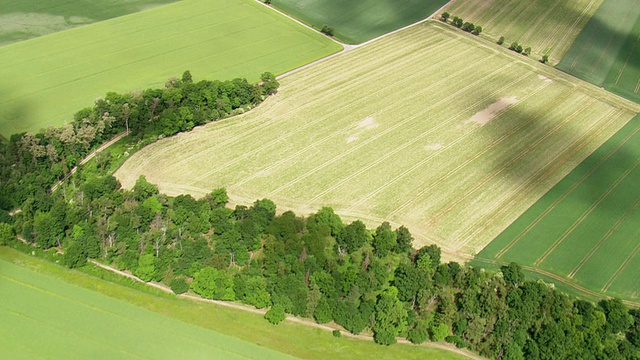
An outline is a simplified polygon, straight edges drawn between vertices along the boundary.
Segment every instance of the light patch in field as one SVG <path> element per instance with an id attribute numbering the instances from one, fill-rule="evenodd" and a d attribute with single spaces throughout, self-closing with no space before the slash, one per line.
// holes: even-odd
<path id="1" fill-rule="evenodd" d="M 346 141 L 348 143 L 350 143 L 354 141 L 358 140 L 358 136 L 354 135 L 350 136 L 349 136 Z"/>
<path id="2" fill-rule="evenodd" d="M 509 97 L 504 97 L 495 102 L 485 109 L 476 113 L 469 119 L 465 122 L 471 122 L 476 123 L 480 125 L 485 125 L 493 119 L 499 112 L 503 110 L 508 106 L 517 102 L 517 98 L 513 96 Z"/>
<path id="3" fill-rule="evenodd" d="M 552 82 L 552 80 L 541 74 L 538 74 L 538 77 L 539 79 L 544 81 L 544 82 L 548 83 Z"/>
<path id="4" fill-rule="evenodd" d="M 367 129 L 372 129 L 378 127 L 379 124 L 377 123 L 373 117 L 368 117 L 366 118 L 358 124 L 358 127 L 361 128 Z"/>
<path id="5" fill-rule="evenodd" d="M 441 149 L 443 146 L 442 144 L 438 143 L 436 144 L 430 144 L 425 146 L 424 149 L 426 150 L 433 151 Z"/>
<path id="6" fill-rule="evenodd" d="M 67 29 L 74 26 L 93 22 L 94 20 L 88 18 L 73 16 L 67 21 L 64 16 L 60 16 L 43 13 L 9 13 L 11 14 L 0 15 L 0 34 L 13 33 L 29 33 L 35 36 L 44 35 Z"/>

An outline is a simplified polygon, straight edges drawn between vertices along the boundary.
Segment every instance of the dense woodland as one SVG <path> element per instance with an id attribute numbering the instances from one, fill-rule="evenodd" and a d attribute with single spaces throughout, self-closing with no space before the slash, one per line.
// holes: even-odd
<path id="1" fill-rule="evenodd" d="M 328 207 L 304 218 L 291 212 L 276 214 L 276 204 L 267 199 L 258 200 L 251 206 L 226 207 L 228 199 L 225 189 L 217 189 L 199 200 L 186 195 L 171 198 L 159 193 L 157 187 L 140 177 L 131 191 L 123 189 L 112 175 L 111 156 L 99 157 L 82 168 L 54 193 L 47 191 L 89 152 L 118 133 L 129 131 L 128 141 L 149 141 L 252 108 L 278 88 L 274 76 L 265 73 L 262 84 L 252 85 L 243 80 L 193 82 L 187 71 L 180 80 L 169 81 L 164 89 L 147 90 L 137 94 L 108 94 L 92 107 L 79 111 L 72 124 L 34 134 L 18 134 L 1 146 L 0 244 L 25 248 L 16 236 L 40 249 L 63 250 L 62 263 L 72 268 L 85 266 L 88 258 L 98 259 L 132 273 L 144 280 L 166 283 L 177 293 L 192 291 L 206 298 L 237 301 L 268 310 L 266 319 L 275 324 L 283 320 L 286 313 L 311 318 L 320 323 L 334 322 L 351 333 L 372 333 L 377 344 L 392 345 L 399 336 L 416 343 L 444 340 L 497 359 L 640 359 L 640 310 L 627 308 L 619 299 L 604 300 L 596 304 L 570 297 L 539 281 L 527 281 L 517 264 L 504 265 L 497 274 L 453 262 L 441 263 L 440 249 L 435 245 L 414 249 L 410 232 L 405 226 L 393 230 L 387 222 L 372 230 L 359 221 L 346 224 Z M 8 211 L 18 208 L 22 211 L 9 216 Z"/>

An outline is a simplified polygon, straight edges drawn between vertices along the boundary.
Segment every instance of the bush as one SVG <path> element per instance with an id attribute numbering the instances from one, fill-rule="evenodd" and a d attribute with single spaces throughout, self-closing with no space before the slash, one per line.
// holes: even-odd
<path id="1" fill-rule="evenodd" d="M 548 62 L 548 57 L 549 59 L 548 55 L 544 54 L 546 55 L 543 55 L 540 61 L 540 62 L 544 64 Z"/>
<path id="2" fill-rule="evenodd" d="M 445 341 L 449 343 L 454 344 L 459 348 L 464 348 L 467 346 L 465 342 L 461 337 L 457 335 L 452 335 L 454 336 L 447 336 L 445 339 Z"/>
<path id="3" fill-rule="evenodd" d="M 16 239 L 16 237 L 14 229 L 12 225 L 3 222 L 1 223 L 0 224 L 0 245 L 6 245 L 10 243 L 12 241 Z"/>
<path id="4" fill-rule="evenodd" d="M 461 29 L 468 32 L 474 31 L 475 27 L 474 23 L 466 22 L 462 25 Z"/>
<path id="5" fill-rule="evenodd" d="M 431 328 L 431 339 L 435 342 L 441 341 L 445 339 L 450 333 L 450 329 L 449 328 L 446 324 L 442 323 Z"/>
<path id="6" fill-rule="evenodd" d="M 504 36 L 501 36 L 497 42 L 498 45 L 502 45 L 503 44 L 505 40 Z"/>
<path id="7" fill-rule="evenodd" d="M 188 283 L 182 278 L 177 278 L 173 280 L 172 280 L 170 284 L 170 287 L 172 291 L 176 294 L 182 294 L 188 291 L 190 287 L 189 283 Z"/>
<path id="8" fill-rule="evenodd" d="M 450 14 L 448 12 L 444 12 L 441 16 L 441 21 L 446 22 L 447 22 L 450 17 Z"/>
<path id="9" fill-rule="evenodd" d="M 341 333 L 340 330 L 333 330 L 332 333 L 333 336 L 337 338 L 341 337 Z"/>
<path id="10" fill-rule="evenodd" d="M 68 247 L 65 252 L 63 259 L 63 264 L 70 268 L 75 268 L 83 266 L 87 263 L 87 258 L 81 246 L 81 245 L 74 243 Z"/>
<path id="11" fill-rule="evenodd" d="M 264 316 L 264 318 L 272 324 L 276 325 L 283 321 L 286 317 L 285 311 L 283 306 L 280 304 L 276 304 L 268 310 Z"/>
<path id="12" fill-rule="evenodd" d="M 414 344 L 420 344 L 427 340 L 428 336 L 428 332 L 426 330 L 419 328 L 413 328 L 415 329 L 411 329 L 408 333 L 407 339 L 413 343 Z"/>
<path id="13" fill-rule="evenodd" d="M 321 28 L 321 32 L 328 36 L 332 36 L 334 35 L 334 31 L 333 28 L 327 25 L 325 25 Z"/>
<path id="14" fill-rule="evenodd" d="M 483 30 L 481 26 L 475 26 L 474 30 L 471 32 L 475 35 L 479 35 L 482 31 Z"/>

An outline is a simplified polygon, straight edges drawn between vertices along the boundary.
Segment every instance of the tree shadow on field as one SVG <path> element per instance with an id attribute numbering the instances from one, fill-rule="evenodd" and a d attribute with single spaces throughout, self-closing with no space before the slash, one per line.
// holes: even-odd
<path id="1" fill-rule="evenodd" d="M 603 19 L 605 14 L 597 10 L 585 26 L 563 58 L 558 64 L 557 68 L 572 75 L 576 76 L 600 86 L 606 85 L 607 78 L 612 67 L 619 56 L 629 61 L 626 64 L 627 74 L 632 74 L 640 72 L 640 58 L 629 57 L 633 48 L 623 48 L 625 44 L 632 36 L 635 41 L 635 36 L 631 33 L 634 26 L 640 18 L 640 9 L 621 9 L 619 16 Z M 581 10 L 573 7 L 567 2 L 560 4 L 562 12 L 572 14 L 575 19 L 581 15 Z M 638 98 L 630 99 L 638 102 Z M 606 5 L 602 3 L 601 7 Z M 608 6 L 616 6 L 611 4 Z"/>
<path id="2" fill-rule="evenodd" d="M 29 131 L 31 127 L 29 123 L 33 116 L 33 104 L 24 99 L 10 100 L 12 95 L 12 90 L 9 88 L 2 88 L 0 91 L 0 134 L 5 140 L 9 139 L 11 135 L 24 132 Z"/>
<path id="3" fill-rule="evenodd" d="M 599 215 L 620 218 L 628 209 L 627 204 L 640 198 L 640 186 L 635 190 L 629 190 L 629 183 L 638 183 L 639 179 L 633 181 L 631 172 L 610 194 L 605 194 L 640 158 L 640 153 L 633 144 L 640 140 L 640 132 L 614 152 L 615 147 L 633 132 L 627 129 L 634 129 L 640 126 L 640 116 L 636 116 L 625 127 L 583 160 L 584 146 L 588 146 L 597 132 L 602 128 L 602 124 L 597 124 L 580 136 L 575 133 L 576 126 L 580 126 L 581 122 L 580 114 L 570 120 L 572 126 L 559 124 L 568 118 L 551 119 L 545 118 L 555 106 L 554 102 L 560 99 L 551 96 L 541 102 L 514 105 L 501 116 L 492 120 L 481 129 L 489 135 L 489 145 L 507 136 L 501 143 L 510 145 L 505 151 L 512 153 L 502 159 L 497 158 L 487 159 L 488 166 L 483 176 L 498 174 L 499 180 L 511 183 L 516 187 L 521 187 L 521 191 L 527 192 L 534 186 L 545 186 L 556 192 L 554 199 L 559 197 L 571 188 L 577 182 L 581 183 L 570 197 L 580 202 L 579 207 L 586 209 L 601 200 L 596 211 Z M 572 163 L 578 165 L 561 178 L 557 178 L 558 183 L 549 184 L 550 179 L 559 169 L 566 168 Z M 551 143 L 572 145 L 558 147 L 563 152 L 554 152 L 547 150 Z M 524 201 L 529 196 L 525 195 L 520 201 Z M 584 104 L 575 104 L 579 107 Z M 496 101 L 501 99 L 490 99 Z"/>

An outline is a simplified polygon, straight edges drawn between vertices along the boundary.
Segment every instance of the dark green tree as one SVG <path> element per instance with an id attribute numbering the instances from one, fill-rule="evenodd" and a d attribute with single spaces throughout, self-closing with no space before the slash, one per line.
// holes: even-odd
<path id="1" fill-rule="evenodd" d="M 285 311 L 283 306 L 280 304 L 276 304 L 272 307 L 265 313 L 264 318 L 272 324 L 276 325 L 283 321 L 286 317 Z"/>
<path id="2" fill-rule="evenodd" d="M 396 242 L 397 234 L 392 230 L 390 224 L 387 222 L 383 222 L 377 229 L 372 242 L 376 255 L 380 257 L 384 257 L 396 246 Z"/>

